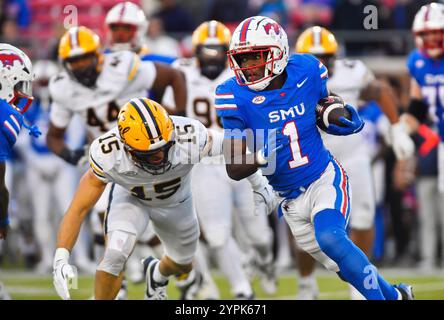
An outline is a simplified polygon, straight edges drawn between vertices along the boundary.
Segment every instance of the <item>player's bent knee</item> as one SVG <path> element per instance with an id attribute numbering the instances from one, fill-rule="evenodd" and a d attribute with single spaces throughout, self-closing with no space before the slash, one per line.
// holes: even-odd
<path id="1" fill-rule="evenodd" d="M 97 270 L 103 271 L 111 274 L 117 276 L 123 271 L 125 264 L 133 249 L 136 242 L 136 235 L 123 231 L 118 230 L 109 232 L 108 237 L 109 240 L 102 260 L 98 266 Z"/>

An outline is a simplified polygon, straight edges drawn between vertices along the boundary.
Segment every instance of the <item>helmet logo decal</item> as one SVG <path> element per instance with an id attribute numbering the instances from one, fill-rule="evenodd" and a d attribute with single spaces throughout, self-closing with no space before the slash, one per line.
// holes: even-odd
<path id="1" fill-rule="evenodd" d="M 19 61 L 23 64 L 24 64 L 22 59 L 18 55 L 14 54 L 0 54 L 0 61 L 2 62 L 3 66 L 13 66 L 15 61 Z"/>
<path id="2" fill-rule="evenodd" d="M 275 34 L 278 35 L 280 32 L 280 28 L 278 24 L 276 23 L 270 23 L 270 22 L 264 25 L 264 29 L 267 34 L 270 34 L 270 30 L 273 29 Z"/>
<path id="3" fill-rule="evenodd" d="M 249 19 L 245 21 L 242 27 L 240 34 L 240 42 L 244 42 L 246 41 L 246 37 L 248 29 L 249 26 L 251 21 L 254 18 L 249 18 Z"/>

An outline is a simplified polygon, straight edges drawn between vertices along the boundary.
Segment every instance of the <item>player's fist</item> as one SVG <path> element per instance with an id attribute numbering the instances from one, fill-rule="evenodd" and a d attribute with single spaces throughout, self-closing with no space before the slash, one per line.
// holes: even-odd
<path id="1" fill-rule="evenodd" d="M 255 205 L 254 214 L 258 215 L 270 214 L 276 209 L 278 200 L 274 194 L 272 187 L 268 184 L 262 188 L 258 190 L 253 191 L 254 193 L 254 201 Z"/>
<path id="2" fill-rule="evenodd" d="M 58 248 L 55 255 L 54 259 L 53 268 L 53 281 L 54 287 L 58 295 L 64 300 L 71 300 L 69 290 L 71 282 L 76 279 L 76 275 L 75 268 L 68 263 L 69 255 L 69 251 L 63 248 Z"/>
<path id="3" fill-rule="evenodd" d="M 409 158 L 413 156 L 415 149 L 414 143 L 408 134 L 403 122 L 399 122 L 394 124 L 390 127 L 390 137 L 389 141 L 391 142 L 393 150 L 398 160 L 404 160 Z"/>

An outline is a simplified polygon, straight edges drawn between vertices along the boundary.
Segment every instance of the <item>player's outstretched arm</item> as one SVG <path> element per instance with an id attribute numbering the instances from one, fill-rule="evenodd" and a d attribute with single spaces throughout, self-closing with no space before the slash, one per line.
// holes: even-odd
<path id="1" fill-rule="evenodd" d="M 5 162 L 1 161 L 0 164 L 0 239 L 6 239 L 9 222 L 8 221 L 8 212 L 7 212 L 9 200 L 9 193 L 7 188 L 5 184 L 5 175 L 6 167 Z"/>
<path id="2" fill-rule="evenodd" d="M 396 156 L 399 159 L 406 159 L 411 157 L 414 152 L 414 143 L 409 135 L 412 131 L 409 124 L 401 120 L 398 114 L 396 98 L 390 85 L 384 81 L 374 79 L 361 93 L 361 98 L 366 101 L 375 100 L 380 106 L 382 110 L 389 120 L 391 124 L 389 135 L 386 139 L 388 143 L 392 146 Z"/>
<path id="3" fill-rule="evenodd" d="M 90 169 L 85 173 L 80 182 L 78 188 L 69 208 L 62 220 L 59 230 L 57 240 L 57 249 L 55 253 L 53 265 L 53 284 L 59 296 L 65 300 L 70 299 L 69 288 L 69 281 L 76 276 L 73 268 L 69 263 L 69 256 L 79 234 L 81 225 L 86 215 L 93 206 L 98 201 L 106 186 L 106 184 L 99 180 Z"/>
<path id="4" fill-rule="evenodd" d="M 228 175 L 231 179 L 239 181 L 251 175 L 256 172 L 260 165 L 257 161 L 255 154 L 247 154 L 246 151 L 247 150 L 246 141 L 238 139 L 234 139 L 224 139 L 223 144 L 223 151 L 226 164 L 226 170 Z"/>
<path id="5" fill-rule="evenodd" d="M 152 89 L 158 96 L 159 102 L 167 86 L 171 86 L 173 90 L 174 96 L 175 106 L 176 106 L 174 110 L 167 110 L 169 114 L 183 116 L 185 116 L 186 107 L 187 99 L 187 90 L 185 78 L 184 74 L 181 71 L 171 67 L 168 65 L 160 63 L 154 63 L 157 73 Z"/>
<path id="6" fill-rule="evenodd" d="M 106 186 L 106 184 L 98 179 L 94 174 L 90 168 L 83 176 L 80 181 L 79 185 L 72 201 L 67 211 L 62 220 L 59 230 L 57 240 L 57 247 L 65 248 L 71 250 L 75 243 L 82 223 L 89 210 L 93 207 L 100 197 Z"/>

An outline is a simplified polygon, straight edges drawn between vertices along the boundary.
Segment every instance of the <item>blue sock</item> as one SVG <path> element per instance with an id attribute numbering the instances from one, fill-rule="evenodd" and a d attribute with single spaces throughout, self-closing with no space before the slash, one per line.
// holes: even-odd
<path id="1" fill-rule="evenodd" d="M 339 211 L 332 209 L 326 209 L 316 214 L 313 222 L 317 241 L 321 249 L 324 253 L 338 264 L 340 270 L 339 275 L 341 279 L 344 279 L 351 284 L 368 300 L 385 300 L 384 290 L 388 297 L 392 297 L 394 288 L 387 283 L 378 273 L 376 267 L 371 264 L 365 254 L 347 237 L 345 229 L 345 219 Z M 383 281 L 379 284 L 380 279 Z"/>
<path id="2" fill-rule="evenodd" d="M 378 283 L 384 296 L 386 300 L 397 300 L 398 298 L 398 292 L 395 288 L 394 286 L 389 283 L 379 274 L 378 275 Z"/>

